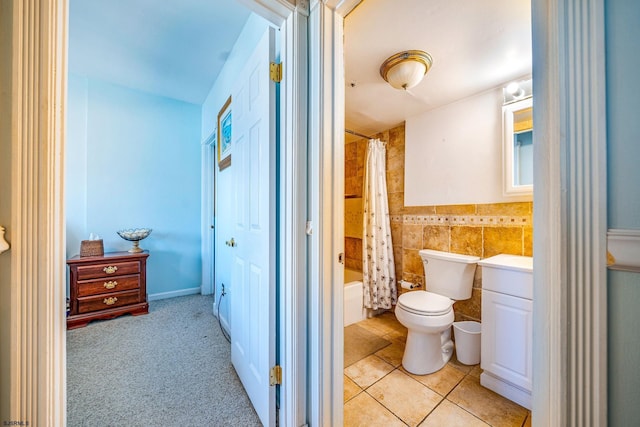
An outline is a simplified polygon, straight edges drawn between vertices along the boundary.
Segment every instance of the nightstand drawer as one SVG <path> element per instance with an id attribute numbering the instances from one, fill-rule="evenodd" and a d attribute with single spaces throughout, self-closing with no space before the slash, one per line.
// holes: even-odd
<path id="1" fill-rule="evenodd" d="M 140 279 L 139 275 L 131 275 L 129 276 L 124 276 L 110 277 L 80 282 L 78 282 L 77 293 L 78 297 L 82 297 L 86 296 L 123 291 L 128 290 L 138 289 L 140 284 Z"/>
<path id="2" fill-rule="evenodd" d="M 126 275 L 135 274 L 140 272 L 140 262 L 135 261 L 124 262 L 105 263 L 103 264 L 78 266 L 77 271 L 77 280 L 82 280 L 105 277 Z"/>
<path id="3" fill-rule="evenodd" d="M 97 296 L 78 298 L 78 313 L 85 313 L 128 305 L 138 303 L 139 301 L 139 293 L 138 289 L 133 291 L 129 291 L 119 292 Z"/>
<path id="4" fill-rule="evenodd" d="M 67 316 L 67 328 L 72 329 L 86 326 L 90 321 L 111 319 L 126 314 L 139 315 L 148 314 L 148 308 L 146 286 L 146 264 L 149 253 L 145 251 L 138 253 L 123 252 L 108 252 L 101 256 L 74 257 L 66 261 L 69 266 L 69 312 Z"/>

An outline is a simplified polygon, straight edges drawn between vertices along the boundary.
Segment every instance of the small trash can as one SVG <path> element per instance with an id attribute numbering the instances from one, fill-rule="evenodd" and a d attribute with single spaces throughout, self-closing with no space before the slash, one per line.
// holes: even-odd
<path id="1" fill-rule="evenodd" d="M 472 321 L 453 322 L 454 332 L 456 353 L 458 361 L 466 365 L 474 365 L 480 363 L 481 337 L 481 323 Z"/>

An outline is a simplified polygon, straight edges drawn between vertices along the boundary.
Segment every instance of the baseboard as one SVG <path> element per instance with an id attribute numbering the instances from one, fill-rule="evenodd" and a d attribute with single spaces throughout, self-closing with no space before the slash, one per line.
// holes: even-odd
<path id="1" fill-rule="evenodd" d="M 148 301 L 160 300 L 165 299 L 183 296 L 196 294 L 200 294 L 201 290 L 200 286 L 195 288 L 191 288 L 178 290 L 174 291 L 166 292 L 151 294 L 148 295 Z"/>

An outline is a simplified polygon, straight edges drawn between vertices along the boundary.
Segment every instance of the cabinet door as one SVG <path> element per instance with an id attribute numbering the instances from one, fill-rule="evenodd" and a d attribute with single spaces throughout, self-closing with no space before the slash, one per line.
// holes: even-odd
<path id="1" fill-rule="evenodd" d="M 507 295 L 484 290 L 482 294 L 482 314 L 481 365 L 482 369 L 517 386 L 530 391 L 532 387 L 532 301 Z"/>

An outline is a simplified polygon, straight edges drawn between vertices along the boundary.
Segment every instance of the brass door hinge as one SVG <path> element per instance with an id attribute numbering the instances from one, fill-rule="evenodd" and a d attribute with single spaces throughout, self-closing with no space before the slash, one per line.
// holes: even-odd
<path id="1" fill-rule="evenodd" d="M 282 79 L 282 63 L 277 63 L 271 62 L 270 65 L 269 69 L 270 73 L 270 78 L 273 82 L 280 83 Z"/>
<path id="2" fill-rule="evenodd" d="M 276 365 L 270 369 L 270 386 L 279 385 L 282 383 L 282 370 L 281 366 L 277 365 Z"/>

